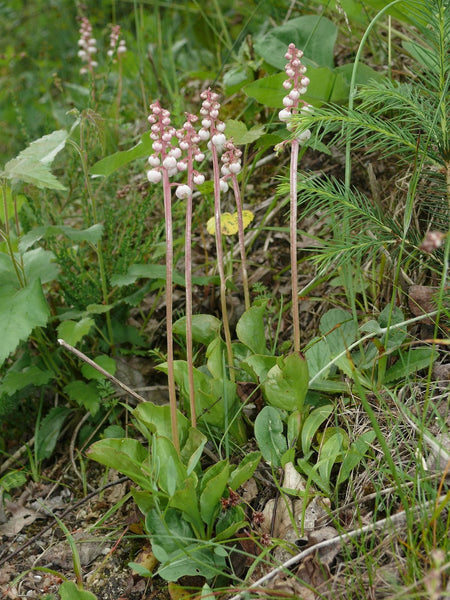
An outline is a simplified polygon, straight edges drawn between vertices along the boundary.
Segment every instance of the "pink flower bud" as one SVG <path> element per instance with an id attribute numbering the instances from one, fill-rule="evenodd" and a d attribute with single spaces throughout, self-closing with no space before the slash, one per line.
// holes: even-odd
<path id="1" fill-rule="evenodd" d="M 283 82 L 283 87 L 288 90 L 291 89 L 292 85 L 291 81 L 288 79 Z"/>
<path id="2" fill-rule="evenodd" d="M 156 152 L 161 152 L 163 147 L 161 143 L 162 142 L 156 141 L 152 144 L 152 149 Z"/>

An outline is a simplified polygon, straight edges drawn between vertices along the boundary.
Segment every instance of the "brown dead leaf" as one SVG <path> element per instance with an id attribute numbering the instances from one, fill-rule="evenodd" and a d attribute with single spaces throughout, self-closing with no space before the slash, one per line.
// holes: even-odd
<path id="1" fill-rule="evenodd" d="M 438 290 L 436 287 L 416 285 L 411 285 L 408 290 L 408 304 L 411 311 L 414 316 L 420 316 L 433 311 L 436 310 L 436 304 L 434 297 Z M 434 324 L 433 323 L 432 319 L 428 317 L 423 319 L 423 323 L 430 325 Z"/>
<path id="2" fill-rule="evenodd" d="M 7 502 L 5 503 L 7 509 L 11 515 L 7 522 L 2 524 L 0 527 L 0 534 L 10 537 L 17 535 L 23 528 L 29 525 L 39 518 L 44 518 L 46 516 L 33 509 L 25 506 L 18 502 Z"/>

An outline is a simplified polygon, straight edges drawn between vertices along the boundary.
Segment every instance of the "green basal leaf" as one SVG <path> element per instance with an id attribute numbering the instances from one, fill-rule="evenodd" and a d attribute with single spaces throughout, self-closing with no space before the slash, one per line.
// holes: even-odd
<path id="1" fill-rule="evenodd" d="M 324 405 L 312 411 L 303 424 L 301 432 L 301 446 L 304 456 L 308 453 L 313 440 L 316 433 L 324 421 L 330 416 L 333 411 L 333 405 Z"/>
<path id="2" fill-rule="evenodd" d="M 214 538 L 214 542 L 224 541 L 229 539 L 234 536 L 236 532 L 249 525 L 245 518 L 245 513 L 243 507 L 239 505 L 237 506 L 233 506 L 221 513 L 216 522 L 216 534 Z"/>
<path id="3" fill-rule="evenodd" d="M 215 316 L 207 314 L 198 314 L 196 315 L 192 315 L 192 333 L 193 341 L 208 345 L 212 340 L 218 336 L 223 323 Z M 177 335 L 186 335 L 186 317 L 182 317 L 173 323 L 173 332 Z"/>
<path id="4" fill-rule="evenodd" d="M 160 466 L 158 481 L 158 487 L 170 496 L 174 494 L 176 490 L 182 488 L 187 478 L 187 472 L 186 468 L 181 461 L 172 441 L 166 437 L 162 437 L 158 434 L 154 437 L 152 449 L 154 456 L 159 462 Z"/>
<path id="5" fill-rule="evenodd" d="M 112 358 L 106 355 L 99 355 L 92 360 L 105 370 L 112 375 L 114 375 L 116 371 L 116 361 Z M 81 371 L 84 377 L 89 380 L 93 379 L 96 380 L 101 380 L 105 379 L 105 376 L 87 363 L 83 363 L 81 367 Z"/>
<path id="6" fill-rule="evenodd" d="M 337 480 L 337 486 L 346 481 L 353 470 L 363 458 L 369 447 L 376 437 L 375 431 L 367 431 L 360 436 L 356 441 L 352 443 L 343 460 Z"/>
<path id="7" fill-rule="evenodd" d="M 59 588 L 58 592 L 61 600 L 97 600 L 96 596 L 93 593 L 79 589 L 75 583 L 71 581 L 64 581 Z"/>
<path id="8" fill-rule="evenodd" d="M 228 482 L 228 486 L 235 491 L 251 478 L 256 470 L 261 459 L 261 452 L 251 452 L 245 456 L 236 468 L 231 473 Z"/>
<path id="9" fill-rule="evenodd" d="M 266 379 L 268 373 L 277 362 L 277 357 L 273 356 L 256 354 L 252 354 L 241 361 L 240 366 L 254 378 L 258 382 L 263 384 Z"/>
<path id="10" fill-rule="evenodd" d="M 182 512 L 186 519 L 191 524 L 197 538 L 203 538 L 205 534 L 204 527 L 199 507 L 197 493 L 197 482 L 195 477 L 189 477 L 184 481 L 184 486 L 176 490 L 171 496 L 169 502 L 169 506 L 177 509 Z"/>
<path id="11" fill-rule="evenodd" d="M 134 418 L 145 426 L 150 433 L 156 433 L 171 440 L 172 436 L 170 409 L 169 405 L 157 405 L 150 402 L 143 402 L 136 407 L 132 412 Z M 180 446 L 183 447 L 188 437 L 190 428 L 190 421 L 181 413 L 177 410 L 177 420 Z"/>
<path id="12" fill-rule="evenodd" d="M 64 130 L 59 130 L 45 136 L 33 142 L 15 158 L 6 163 L 4 169 L 1 175 L 11 180 L 17 179 L 35 185 L 40 188 L 44 188 L 62 190 L 66 189 L 50 171 L 50 167 L 55 157 L 64 147 L 69 134 Z"/>
<path id="13" fill-rule="evenodd" d="M 52 454 L 54 450 L 63 426 L 67 418 L 72 411 L 70 408 L 62 406 L 58 406 L 52 408 L 41 423 L 35 441 L 36 457 L 39 461 L 49 458 Z"/>
<path id="14" fill-rule="evenodd" d="M 91 167 L 90 172 L 91 175 L 96 176 L 108 177 L 120 168 L 139 158 L 146 158 L 153 153 L 152 146 L 153 141 L 151 140 L 148 132 L 145 132 L 138 144 L 127 150 L 117 152 L 100 160 Z"/>
<path id="15" fill-rule="evenodd" d="M 229 475 L 230 475 L 230 466 L 227 461 L 221 461 L 207 470 L 202 480 L 202 486 L 203 490 L 200 496 L 200 513 L 204 522 L 208 528 L 211 533 L 214 521 L 218 514 L 221 506 L 220 501 L 226 488 Z M 215 473 L 213 477 L 208 477 L 208 473 L 211 469 Z M 217 464 L 221 466 L 220 470 L 216 469 Z"/>
<path id="16" fill-rule="evenodd" d="M 248 129 L 244 122 L 236 120 L 230 119 L 226 121 L 226 134 L 228 139 L 232 139 L 234 144 L 237 146 L 253 143 L 265 134 L 265 126 L 263 125 L 256 126 Z"/>
<path id="17" fill-rule="evenodd" d="M 154 486 L 149 477 L 142 468 L 143 464 L 147 464 L 149 456 L 148 450 L 138 441 L 130 438 L 122 439 L 111 439 L 106 439 L 100 440 L 91 445 L 86 454 L 89 458 L 98 462 L 106 466 L 114 469 L 127 476 L 144 490 L 153 492 Z"/>
<path id="18" fill-rule="evenodd" d="M 12 395 L 30 385 L 40 387 L 45 385 L 54 379 L 54 372 L 46 370 L 44 371 L 34 365 L 18 370 L 9 369 L 0 383 L 0 398 L 3 394 Z"/>
<path id="19" fill-rule="evenodd" d="M 21 471 L 15 470 L 13 471 L 8 471 L 4 476 L 0 478 L 0 488 L 8 492 L 14 488 L 23 486 L 27 480 L 26 475 Z"/>
<path id="20" fill-rule="evenodd" d="M 304 402 L 308 389 L 309 378 L 307 362 L 303 355 L 299 353 L 294 353 L 283 359 L 279 359 L 277 364 L 268 372 L 267 377 L 262 387 L 264 396 L 269 404 L 287 411 L 302 410 Z"/>
<path id="21" fill-rule="evenodd" d="M 269 33 L 255 41 L 254 47 L 256 52 L 269 64 L 279 69 L 284 69 L 286 62 L 285 54 L 289 44 L 293 43 L 304 52 L 304 64 L 333 68 L 334 60 L 334 46 L 337 35 L 337 27 L 329 20 L 322 16 L 308 15 L 292 19 L 280 26 L 269 29 Z"/>
<path id="22" fill-rule="evenodd" d="M 339 459 L 341 457 L 344 450 L 344 438 L 342 432 L 335 432 L 324 444 L 321 449 L 317 465 L 320 475 L 323 480 L 328 482 L 330 479 L 331 471 L 333 466 Z"/>
<path id="23" fill-rule="evenodd" d="M 385 384 L 400 380 L 404 380 L 412 377 L 420 370 L 428 368 L 438 357 L 438 352 L 432 348 L 414 348 L 404 352 L 399 352 L 399 356 L 397 361 L 386 373 L 384 379 Z"/>
<path id="24" fill-rule="evenodd" d="M 253 353 L 263 355 L 268 353 L 266 346 L 266 340 L 264 320 L 264 316 L 266 309 L 266 302 L 258 306 L 253 306 L 244 312 L 240 318 L 236 326 L 236 333 L 239 340 L 249 348 Z"/>
<path id="25" fill-rule="evenodd" d="M 101 399 L 95 382 L 86 383 L 85 381 L 75 380 L 64 386 L 64 391 L 74 402 L 90 411 L 92 416 L 96 415 L 100 407 Z"/>
<path id="26" fill-rule="evenodd" d="M 195 470 L 198 465 L 205 445 L 208 440 L 206 436 L 197 429 L 191 427 L 189 430 L 188 438 L 181 449 L 180 456 L 182 461 L 187 467 L 187 474 L 188 476 Z"/>
<path id="27" fill-rule="evenodd" d="M 37 278 L 35 281 L 18 291 L 13 287 L 6 285 L 0 285 L 0 329 L 2 333 L 2 341 L 0 345 L 0 366 L 9 355 L 9 354 L 15 350 L 21 341 L 26 340 L 30 335 L 35 327 L 44 327 L 47 323 L 50 313 L 49 308 L 42 290 L 41 282 Z"/>
<path id="28" fill-rule="evenodd" d="M 301 458 L 297 460 L 297 464 L 300 472 L 307 476 L 309 484 L 309 480 L 318 488 L 324 492 L 328 495 L 332 494 L 331 493 L 331 489 L 328 480 L 324 480 L 319 474 L 317 470 L 317 464 L 314 468 L 306 459 Z"/>
<path id="29" fill-rule="evenodd" d="M 86 317 L 77 322 L 70 320 L 64 321 L 57 327 L 58 337 L 75 347 L 85 336 L 89 334 L 91 330 L 95 325 L 95 320 L 89 317 Z"/>
<path id="30" fill-rule="evenodd" d="M 283 434 L 283 423 L 279 412 L 276 408 L 269 406 L 265 406 L 259 413 L 255 420 L 254 429 L 255 437 L 264 459 L 275 467 L 281 466 L 281 457 L 287 449 L 287 445 L 286 440 Z"/>
<path id="31" fill-rule="evenodd" d="M 34 244 L 42 239 L 48 239 L 58 235 L 62 235 L 75 242 L 80 242 L 84 241 L 92 243 L 97 243 L 101 239 L 103 231 L 103 224 L 95 224 L 87 229 L 81 230 L 69 226 L 57 225 L 51 225 L 36 227 L 22 237 L 19 243 L 19 248 L 23 253 Z"/>

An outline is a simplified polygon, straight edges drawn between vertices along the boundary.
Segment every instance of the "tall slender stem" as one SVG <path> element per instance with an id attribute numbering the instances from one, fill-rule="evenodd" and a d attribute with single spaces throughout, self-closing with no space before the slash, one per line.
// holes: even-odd
<path id="1" fill-rule="evenodd" d="M 246 258 L 244 238 L 243 212 L 239 185 L 235 174 L 232 174 L 231 178 L 232 180 L 233 188 L 236 201 L 238 222 L 238 232 L 241 261 L 241 270 L 243 283 L 245 310 L 250 309 L 250 299 Z"/>
<path id="2" fill-rule="evenodd" d="M 299 312 L 298 289 L 298 270 L 297 247 L 297 174 L 299 151 L 299 140 L 293 139 L 291 143 L 290 183 L 290 251 L 291 273 L 292 305 L 293 332 L 294 352 L 300 352 L 301 341 Z"/>
<path id="3" fill-rule="evenodd" d="M 220 184 L 219 164 L 217 150 L 214 144 L 211 144 L 214 182 L 215 218 L 215 234 L 216 242 L 217 262 L 220 280 L 220 293 L 222 317 L 229 368 L 230 380 L 234 382 L 235 378 L 233 364 L 233 356 L 226 300 L 226 282 L 224 268 L 224 261 L 222 244 L 221 221 Z"/>
<path id="4" fill-rule="evenodd" d="M 187 197 L 186 216 L 185 243 L 185 269 L 186 291 L 186 346 L 188 373 L 189 399 L 190 405 L 190 417 L 192 427 L 196 427 L 195 385 L 194 384 L 193 361 L 192 315 L 193 310 L 192 293 L 192 253 L 191 249 L 192 239 L 192 216 L 193 212 L 192 201 L 192 194 Z M 192 148 L 189 148 L 188 161 L 188 178 L 187 185 L 193 190 Z"/>
<path id="5" fill-rule="evenodd" d="M 165 229 L 166 241 L 166 321 L 167 343 L 167 358 L 168 378 L 169 398 L 173 443 L 178 453 L 180 449 L 179 444 L 177 416 L 177 407 L 174 368 L 173 343 L 173 328 L 172 324 L 173 316 L 173 296 L 172 292 L 173 278 L 173 239 L 172 222 L 171 199 L 169 176 L 165 167 L 162 171 L 162 178 L 164 197 Z"/>

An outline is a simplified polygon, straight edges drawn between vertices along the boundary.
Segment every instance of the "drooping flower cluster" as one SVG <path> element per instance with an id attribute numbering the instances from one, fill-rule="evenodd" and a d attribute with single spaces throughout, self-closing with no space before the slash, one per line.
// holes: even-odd
<path id="1" fill-rule="evenodd" d="M 188 182 L 191 186 L 192 184 L 201 185 L 205 180 L 204 176 L 194 169 L 193 168 L 191 173 L 192 161 L 201 162 L 204 160 L 205 156 L 200 150 L 198 145 L 201 141 L 201 137 L 195 129 L 193 124 L 198 120 L 197 116 L 190 113 L 185 113 L 186 117 L 186 120 L 181 129 L 176 132 L 176 136 L 179 141 L 179 146 L 182 151 L 187 153 L 187 160 L 180 160 L 177 165 L 179 171 L 189 171 L 188 176 Z M 192 177 L 192 182 L 189 181 Z"/>
<path id="2" fill-rule="evenodd" d="M 121 31 L 120 25 L 111 25 L 110 42 L 110 46 L 107 52 L 108 57 L 113 58 L 115 53 L 117 53 L 118 58 L 127 51 L 125 39 L 120 39 L 120 29 Z"/>
<path id="3" fill-rule="evenodd" d="M 232 174 L 237 175 L 241 170 L 241 161 L 242 151 L 237 148 L 231 140 L 227 140 L 224 145 L 224 152 L 221 157 L 221 160 L 223 164 L 221 168 L 221 172 L 223 176 L 228 176 Z"/>
<path id="4" fill-rule="evenodd" d="M 78 55 L 85 65 L 80 70 L 80 74 L 85 74 L 94 70 L 98 65 L 97 61 L 94 58 L 97 52 L 96 40 L 93 36 L 92 31 L 92 27 L 88 18 L 83 16 L 81 20 L 81 25 L 79 30 L 80 36 L 78 43 L 79 48 Z"/>
<path id="5" fill-rule="evenodd" d="M 308 86 L 310 82 L 309 78 L 305 76 L 306 68 L 302 63 L 303 52 L 296 48 L 295 44 L 291 43 L 288 47 L 285 57 L 288 62 L 285 67 L 286 74 L 288 78 L 284 81 L 283 87 L 290 92 L 282 99 L 284 107 L 279 113 L 279 119 L 285 122 L 288 129 L 293 131 L 294 125 L 291 121 L 293 115 L 305 113 L 311 111 L 311 105 L 301 99 L 301 95 L 305 94 Z M 311 132 L 308 128 L 300 134 L 297 139 L 300 144 L 304 144 L 311 136 Z"/>
<path id="6" fill-rule="evenodd" d="M 208 141 L 208 147 L 210 150 L 213 143 L 217 151 L 220 154 L 226 141 L 226 138 L 224 134 L 225 127 L 225 123 L 218 119 L 220 104 L 218 101 L 218 95 L 209 88 L 202 92 L 200 96 L 203 100 L 200 112 L 202 119 L 201 123 L 202 127 L 199 131 L 200 138 L 204 141 Z"/>
<path id="7" fill-rule="evenodd" d="M 152 168 L 147 171 L 147 178 L 152 183 L 159 183 L 162 179 L 165 170 L 169 179 L 188 168 L 188 163 L 182 157 L 182 149 L 195 152 L 194 159 L 198 161 L 203 160 L 204 156 L 198 149 L 198 144 L 202 138 L 196 133 L 192 124 L 197 118 L 193 115 L 189 115 L 182 129 L 178 132 L 171 124 L 170 112 L 160 106 L 159 100 L 150 105 L 151 113 L 148 118 L 151 128 L 150 136 L 153 141 L 152 147 L 154 152 L 148 159 L 148 163 Z M 175 195 L 180 199 L 186 199 L 192 195 L 192 185 L 182 184 L 176 186 Z M 204 177 L 195 170 L 193 183 L 200 184 L 204 182 Z M 179 146 L 172 143 L 174 136 L 180 140 Z"/>

